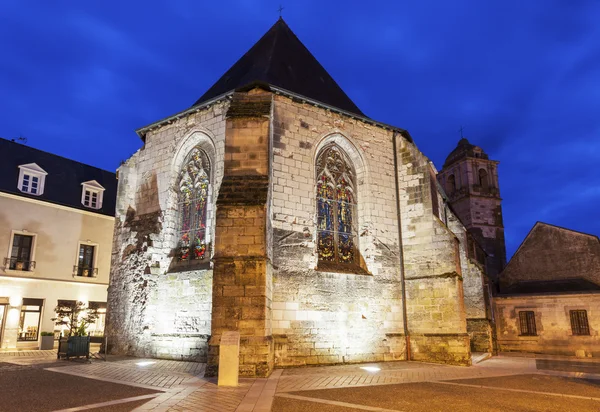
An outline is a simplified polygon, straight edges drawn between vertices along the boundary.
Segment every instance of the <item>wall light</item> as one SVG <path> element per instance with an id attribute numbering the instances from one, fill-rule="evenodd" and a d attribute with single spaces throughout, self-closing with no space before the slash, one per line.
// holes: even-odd
<path id="1" fill-rule="evenodd" d="M 154 361 L 143 361 L 141 362 L 137 362 L 136 365 L 140 366 L 144 367 L 142 366 L 146 366 L 157 363 Z"/>
<path id="2" fill-rule="evenodd" d="M 9 305 L 13 307 L 17 307 L 22 305 L 23 301 L 22 297 L 18 295 L 14 295 L 9 298 Z"/>
<path id="3" fill-rule="evenodd" d="M 375 373 L 376 372 L 380 371 L 381 369 L 377 367 L 370 366 L 366 366 L 364 367 L 360 367 L 360 369 L 366 370 L 366 371 Z"/>

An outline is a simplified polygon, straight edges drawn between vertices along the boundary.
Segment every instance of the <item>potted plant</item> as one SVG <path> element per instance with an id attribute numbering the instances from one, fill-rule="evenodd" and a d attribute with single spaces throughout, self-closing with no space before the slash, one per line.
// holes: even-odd
<path id="1" fill-rule="evenodd" d="M 20 261 L 17 261 L 15 264 L 15 270 L 22 271 L 24 267 L 24 262 Z"/>
<path id="2" fill-rule="evenodd" d="M 87 268 L 84 268 L 82 271 L 82 276 L 84 277 L 88 277 L 89 271 Z"/>
<path id="3" fill-rule="evenodd" d="M 40 350 L 49 350 L 53 349 L 54 345 L 54 333 L 52 332 L 41 332 L 41 341 Z"/>
<path id="4" fill-rule="evenodd" d="M 89 358 L 90 337 L 86 333 L 87 326 L 95 322 L 98 317 L 98 309 L 95 307 L 86 307 L 85 303 L 78 301 L 61 301 L 55 309 L 56 317 L 52 319 L 57 326 L 66 326 L 64 335 L 59 341 L 59 347 L 57 355 L 58 359 L 62 356 L 68 358 L 72 356 L 85 356 Z"/>

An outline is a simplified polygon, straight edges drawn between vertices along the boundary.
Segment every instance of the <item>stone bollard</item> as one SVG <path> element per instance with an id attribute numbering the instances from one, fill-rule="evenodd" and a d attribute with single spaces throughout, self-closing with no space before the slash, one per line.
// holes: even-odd
<path id="1" fill-rule="evenodd" d="M 239 364 L 239 354 L 240 336 L 239 332 L 233 332 L 224 332 L 221 337 L 219 352 L 218 381 L 218 386 L 238 386 Z"/>

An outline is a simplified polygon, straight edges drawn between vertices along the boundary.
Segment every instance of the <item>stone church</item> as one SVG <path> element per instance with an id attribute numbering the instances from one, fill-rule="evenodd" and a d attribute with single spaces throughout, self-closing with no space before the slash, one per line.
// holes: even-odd
<path id="1" fill-rule="evenodd" d="M 268 376 L 274 367 L 410 360 L 470 365 L 472 351 L 492 351 L 492 325 L 489 307 L 489 285 L 485 265 L 493 276 L 505 259 L 496 165 L 479 148 L 461 141 L 439 175 L 432 162 L 419 150 L 408 131 L 373 120 L 360 110 L 280 18 L 267 33 L 188 109 L 137 130 L 144 145 L 118 169 L 119 182 L 106 332 L 110 353 L 208 362 L 207 374 L 217 373 L 220 337 L 224 331 L 240 331 L 240 373 L 245 376 Z"/>

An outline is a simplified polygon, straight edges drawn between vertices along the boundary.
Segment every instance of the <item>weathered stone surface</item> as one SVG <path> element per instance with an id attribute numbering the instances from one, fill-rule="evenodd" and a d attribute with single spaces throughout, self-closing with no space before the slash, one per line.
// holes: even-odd
<path id="1" fill-rule="evenodd" d="M 409 346 L 412 359 L 466 365 L 471 361 L 467 317 L 487 319 L 482 268 L 468 259 L 466 230 L 447 207 L 435 181 L 435 169 L 409 138 L 387 129 L 259 89 L 236 94 L 232 103 L 222 102 L 147 133 L 146 146 L 121 167 L 119 207 L 114 256 L 109 323 L 113 352 L 159 357 L 207 359 L 207 374 L 217 374 L 221 333 L 228 331 L 240 331 L 240 375 L 245 376 L 268 376 L 274 367 L 403 360 Z M 317 269 L 315 159 L 326 144 L 336 144 L 352 163 L 356 177 L 358 258 L 354 267 Z M 176 176 L 187 153 L 198 145 L 207 153 L 212 165 L 214 183 L 210 187 L 207 232 L 213 262 L 194 269 L 173 264 L 173 249 L 177 242 Z M 407 320 L 403 314 L 401 271 L 405 270 Z M 158 261 L 161 274 L 151 275 L 150 265 Z M 398 170 L 395 166 L 393 139 L 397 139 Z"/>
<path id="2" fill-rule="evenodd" d="M 498 296 L 494 298 L 498 345 L 499 351 L 509 351 L 543 353 L 571 356 L 576 356 L 577 351 L 584 351 L 587 357 L 600 357 L 599 319 L 600 307 L 600 293 L 575 293 L 573 294 L 560 294 L 509 296 Z M 570 310 L 586 310 L 589 326 L 590 335 L 577 336 L 573 334 L 570 317 Z M 536 336 L 524 336 L 520 330 L 519 317 L 519 311 L 533 311 L 535 315 Z"/>

